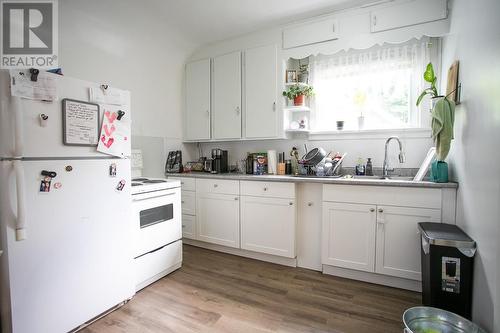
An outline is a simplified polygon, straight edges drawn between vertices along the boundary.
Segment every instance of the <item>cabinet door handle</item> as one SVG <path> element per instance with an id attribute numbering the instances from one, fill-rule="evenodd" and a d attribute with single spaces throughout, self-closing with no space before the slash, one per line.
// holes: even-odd
<path id="1" fill-rule="evenodd" d="M 381 208 L 379 208 L 378 211 L 379 213 L 383 213 L 385 211 Z"/>
<path id="2" fill-rule="evenodd" d="M 276 102 L 273 102 L 273 112 L 276 111 Z"/>
<path id="3" fill-rule="evenodd" d="M 181 200 L 181 203 L 184 204 L 186 202 L 183 200 Z"/>
<path id="4" fill-rule="evenodd" d="M 185 228 L 187 226 L 183 224 L 182 227 L 183 228 Z"/>
<path id="5" fill-rule="evenodd" d="M 374 208 L 370 208 L 370 212 L 374 212 L 376 210 Z"/>
<path id="6" fill-rule="evenodd" d="M 293 206 L 293 202 L 289 202 L 290 207 L 292 204 Z"/>
<path id="7" fill-rule="evenodd" d="M 266 191 L 269 189 L 266 187 L 264 187 L 263 190 Z"/>
<path id="8" fill-rule="evenodd" d="M 234 200 L 237 201 L 238 201 L 238 197 L 235 197 Z"/>
<path id="9" fill-rule="evenodd" d="M 217 188 L 218 186 L 218 184 L 214 184 L 214 188 Z"/>
<path id="10" fill-rule="evenodd" d="M 332 32 L 335 32 L 335 23 L 333 23 L 332 26 Z"/>
<path id="11" fill-rule="evenodd" d="M 207 108 L 206 113 L 206 115 L 209 116 L 210 114 L 210 112 Z"/>
<path id="12" fill-rule="evenodd" d="M 314 203 L 310 202 L 308 204 L 309 207 L 313 206 L 313 204 Z"/>
<path id="13" fill-rule="evenodd" d="M 376 26 L 377 24 L 377 17 L 375 14 L 373 17 L 373 25 Z"/>
<path id="14" fill-rule="evenodd" d="M 235 110 L 237 115 L 241 114 L 240 113 L 240 108 L 238 105 Z"/>

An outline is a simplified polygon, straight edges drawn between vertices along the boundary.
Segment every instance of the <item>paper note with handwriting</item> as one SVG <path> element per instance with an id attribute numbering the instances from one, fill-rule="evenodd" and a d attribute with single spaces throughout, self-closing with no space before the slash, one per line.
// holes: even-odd
<path id="1" fill-rule="evenodd" d="M 122 107 L 111 105 L 102 105 L 103 114 L 103 118 L 97 151 L 111 155 L 121 157 L 130 157 L 131 153 L 130 137 L 131 133 L 131 125 L 130 112 L 126 109 Z"/>
<path id="2" fill-rule="evenodd" d="M 11 95 L 17 97 L 25 98 L 34 100 L 51 101 L 55 101 L 58 99 L 57 92 L 57 83 L 58 75 L 41 71 L 39 73 L 36 77 L 36 81 L 32 81 L 29 69 L 11 69 L 10 72 Z"/>

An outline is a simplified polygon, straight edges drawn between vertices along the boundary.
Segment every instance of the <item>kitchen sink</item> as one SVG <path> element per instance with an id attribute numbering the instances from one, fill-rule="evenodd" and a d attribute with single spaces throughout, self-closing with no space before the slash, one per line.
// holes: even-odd
<path id="1" fill-rule="evenodd" d="M 391 176 L 387 177 L 377 176 L 371 176 L 357 175 L 353 175 L 351 176 L 344 176 L 343 178 L 347 179 L 366 180 L 373 180 L 402 181 L 413 181 L 414 177 L 400 176 Z"/>

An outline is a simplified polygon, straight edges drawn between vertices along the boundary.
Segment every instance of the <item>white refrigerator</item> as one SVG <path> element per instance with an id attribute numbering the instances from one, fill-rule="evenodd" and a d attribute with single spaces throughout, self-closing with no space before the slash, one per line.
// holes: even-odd
<path id="1" fill-rule="evenodd" d="M 9 72 L 0 70 L 0 251 L 0 289 L 1 331 L 7 333 L 54 333 L 70 331 L 131 298 L 135 293 L 131 263 L 131 223 L 130 162 L 128 158 L 117 158 L 97 152 L 96 147 L 70 146 L 63 144 L 62 98 L 89 101 L 89 88 L 99 89 L 101 85 L 56 75 L 58 101 L 51 102 L 37 101 L 11 96 Z M 42 170 L 57 174 L 51 181 L 49 192 L 44 191 Z M 127 107 L 130 111 L 130 94 L 125 92 Z M 40 120 L 41 114 L 48 116 L 43 125 Z M 117 175 L 110 173 L 112 166 Z M 125 184 L 119 189 L 121 180 Z"/>

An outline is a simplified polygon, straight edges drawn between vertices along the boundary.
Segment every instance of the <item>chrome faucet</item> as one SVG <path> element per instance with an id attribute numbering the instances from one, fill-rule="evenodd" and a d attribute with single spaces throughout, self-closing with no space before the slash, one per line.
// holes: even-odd
<path id="1" fill-rule="evenodd" d="M 388 159 L 388 146 L 391 140 L 394 139 L 398 141 L 400 151 L 398 156 L 399 158 L 399 162 L 404 164 L 405 160 L 405 156 L 403 150 L 402 144 L 400 140 L 397 136 L 391 136 L 386 140 L 385 147 L 385 153 L 383 167 L 383 178 L 388 178 L 389 176 L 389 171 L 394 171 L 394 168 L 389 168 Z"/>

